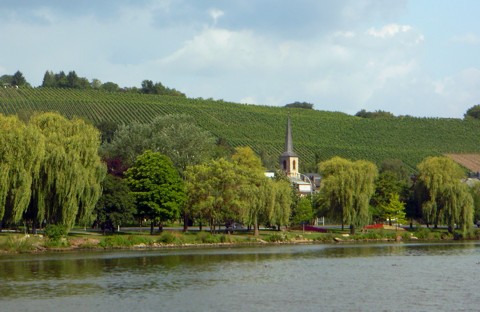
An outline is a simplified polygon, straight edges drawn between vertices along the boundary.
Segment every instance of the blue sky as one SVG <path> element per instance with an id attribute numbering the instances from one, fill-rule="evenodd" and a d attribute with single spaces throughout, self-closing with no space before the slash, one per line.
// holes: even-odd
<path id="1" fill-rule="evenodd" d="M 360 110 L 384 110 L 400 115 L 462 118 L 467 108 L 480 103 L 480 0 L 330 0 L 159 0 L 155 1 L 139 0 L 68 1 L 60 0 L 0 0 L 0 75 L 21 71 L 33 86 L 40 86 L 45 71 L 75 70 L 79 76 L 115 82 L 122 86 L 140 86 L 142 80 L 148 79 L 182 91 L 190 97 L 211 98 L 243 103 L 278 106 L 297 101 L 313 102 L 316 109 L 354 114 Z"/>

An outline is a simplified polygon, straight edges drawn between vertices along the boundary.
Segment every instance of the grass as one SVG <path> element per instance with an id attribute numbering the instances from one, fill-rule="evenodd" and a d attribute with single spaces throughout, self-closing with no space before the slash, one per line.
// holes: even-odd
<path id="1" fill-rule="evenodd" d="M 0 251 L 3 251 L 11 253 L 22 253 L 31 252 L 43 249 L 43 239 L 40 237 L 21 234 L 12 234 L 0 234 Z"/>
<path id="2" fill-rule="evenodd" d="M 262 230 L 257 238 L 250 232 L 240 232 L 232 234 L 219 233 L 215 235 L 205 231 L 197 232 L 164 231 L 159 234 L 151 235 L 145 232 L 117 233 L 109 235 L 102 235 L 98 233 L 77 231 L 69 234 L 66 238 L 61 238 L 54 240 L 38 235 L 29 235 L 14 233 L 0 233 L 0 252 L 13 253 L 26 253 L 50 250 L 93 249 L 147 248 L 180 247 L 199 245 L 212 245 L 231 244 L 236 245 L 270 243 L 332 243 L 336 241 L 356 242 L 381 240 L 395 241 L 400 237 L 402 241 L 421 240 L 435 241 L 446 240 L 454 240 L 454 236 L 444 229 L 431 229 L 419 227 L 412 230 L 401 231 L 378 229 L 359 231 L 354 235 L 349 235 L 348 230 L 334 229 L 327 233 L 305 232 L 298 230 L 284 231 Z M 480 240 L 480 229 L 474 228 L 464 239 Z"/>

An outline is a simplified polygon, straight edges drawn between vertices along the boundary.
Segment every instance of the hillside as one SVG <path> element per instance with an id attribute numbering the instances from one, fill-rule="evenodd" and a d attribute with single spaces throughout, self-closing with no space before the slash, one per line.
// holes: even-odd
<path id="1" fill-rule="evenodd" d="M 226 139 L 232 146 L 248 145 L 263 157 L 275 163 L 283 150 L 286 119 L 290 114 L 292 121 L 294 148 L 301 158 L 302 171 L 312 171 L 315 163 L 337 155 L 351 159 L 367 159 L 378 163 L 387 158 L 400 158 L 413 169 L 424 157 L 452 153 L 480 153 L 480 122 L 473 120 L 402 117 L 390 119 L 368 119 L 351 116 L 341 113 L 292 108 L 237 104 L 220 101 L 182 98 L 166 96 L 126 93 L 110 93 L 93 90 L 58 89 L 40 88 L 29 89 L 1 88 L 0 93 L 0 114 L 27 114 L 33 111 L 56 111 L 69 117 L 80 116 L 96 124 L 104 119 L 126 124 L 132 121 L 147 122 L 157 115 L 183 113 L 194 116 L 200 126 L 209 131 L 217 137 Z"/>

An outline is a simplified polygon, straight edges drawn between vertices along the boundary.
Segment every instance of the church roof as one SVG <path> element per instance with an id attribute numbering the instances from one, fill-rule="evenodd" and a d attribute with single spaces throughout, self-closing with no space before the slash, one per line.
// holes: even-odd
<path id="1" fill-rule="evenodd" d="M 287 124 L 285 139 L 285 150 L 281 155 L 281 157 L 298 157 L 298 156 L 293 150 L 293 142 L 292 137 L 291 124 L 290 117 L 288 117 Z"/>

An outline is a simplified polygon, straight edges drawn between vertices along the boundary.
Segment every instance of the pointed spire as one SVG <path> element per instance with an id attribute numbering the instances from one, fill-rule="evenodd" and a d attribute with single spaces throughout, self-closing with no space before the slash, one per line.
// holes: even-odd
<path id="1" fill-rule="evenodd" d="M 290 117 L 288 117 L 287 124 L 285 139 L 285 150 L 282 156 L 298 156 L 294 153 L 293 149 L 293 145 L 292 134 Z"/>

